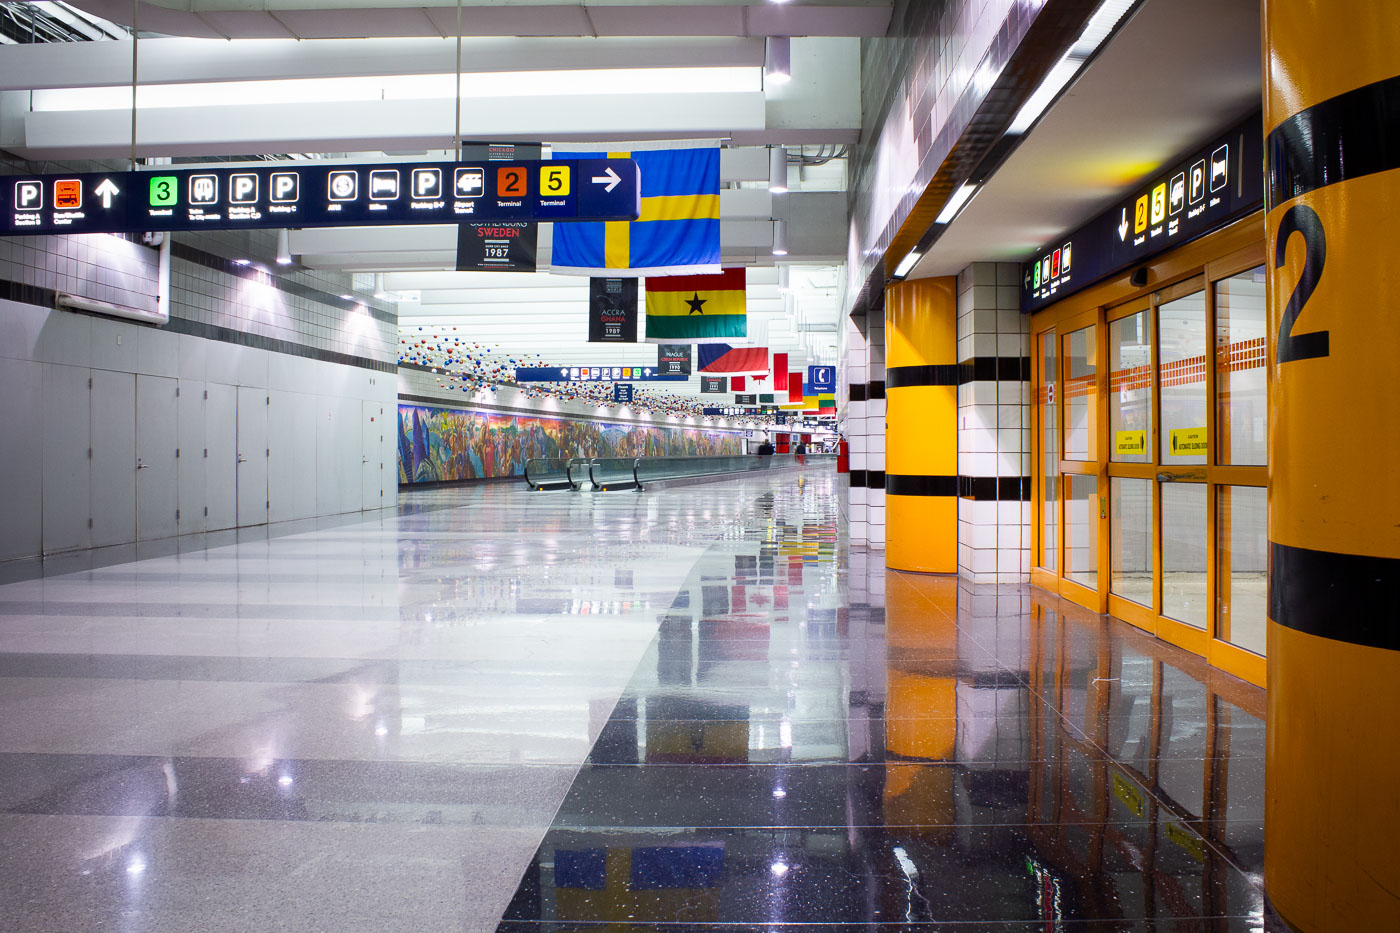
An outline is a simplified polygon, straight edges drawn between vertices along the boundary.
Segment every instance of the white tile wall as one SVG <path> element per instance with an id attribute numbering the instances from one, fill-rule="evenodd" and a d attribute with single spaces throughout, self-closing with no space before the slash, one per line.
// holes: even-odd
<path id="1" fill-rule="evenodd" d="M 968 477 L 1018 478 L 1029 474 L 1029 395 L 1023 382 L 1007 380 L 977 380 L 958 386 L 959 476 Z M 1021 274 L 1019 264 L 983 262 L 970 264 L 958 277 L 958 361 L 992 357 L 1019 359 L 1027 355 L 1029 321 L 1019 311 Z M 1012 584 L 1029 581 L 1029 503 L 959 500 L 959 575 L 976 584 Z"/>

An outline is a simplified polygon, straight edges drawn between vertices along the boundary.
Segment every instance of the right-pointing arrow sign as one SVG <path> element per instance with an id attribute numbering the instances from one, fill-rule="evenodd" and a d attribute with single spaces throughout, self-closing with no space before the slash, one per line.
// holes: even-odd
<path id="1" fill-rule="evenodd" d="M 1129 228 L 1129 224 L 1126 213 L 1126 208 L 1124 208 L 1122 212 L 1122 216 L 1118 230 L 1120 236 L 1120 240 L 1125 241 L 1126 239 L 1126 234 Z"/>
<path id="2" fill-rule="evenodd" d="M 615 172 L 611 166 L 607 166 L 603 175 L 596 176 L 592 176 L 590 180 L 596 184 L 605 184 L 604 190 L 609 193 L 620 183 L 621 177 Z"/>

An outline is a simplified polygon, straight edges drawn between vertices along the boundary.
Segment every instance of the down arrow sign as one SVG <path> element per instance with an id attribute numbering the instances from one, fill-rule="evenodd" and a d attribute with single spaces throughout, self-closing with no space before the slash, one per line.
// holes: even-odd
<path id="1" fill-rule="evenodd" d="M 607 166 L 603 175 L 590 177 L 591 182 L 605 185 L 605 192 L 609 193 L 621 182 L 621 177 L 615 172 L 611 166 Z"/>

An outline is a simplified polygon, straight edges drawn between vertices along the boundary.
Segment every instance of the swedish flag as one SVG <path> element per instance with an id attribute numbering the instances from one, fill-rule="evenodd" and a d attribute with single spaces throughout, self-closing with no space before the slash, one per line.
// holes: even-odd
<path id="1" fill-rule="evenodd" d="M 559 273 L 603 276 L 695 274 L 720 273 L 720 150 L 712 148 L 609 152 L 608 158 L 632 158 L 638 163 L 641 182 L 641 212 L 637 221 L 560 223 L 554 226 L 551 270 Z M 555 152 L 555 159 L 596 158 L 601 154 Z"/>

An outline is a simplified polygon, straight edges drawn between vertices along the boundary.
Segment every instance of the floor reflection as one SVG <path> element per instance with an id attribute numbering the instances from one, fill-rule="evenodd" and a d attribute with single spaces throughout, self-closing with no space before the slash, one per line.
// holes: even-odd
<path id="1" fill-rule="evenodd" d="M 501 929 L 640 929 L 715 926 L 970 924 L 976 929 L 1089 929 L 1265 930 L 1261 880 L 1263 848 L 1263 693 L 1174 648 L 1028 587 L 967 588 L 954 579 L 885 573 L 880 554 L 846 551 L 827 478 L 815 477 L 759 499 L 742 531 L 710 548 L 660 619 L 660 632 L 592 749 L 502 922 Z"/>

